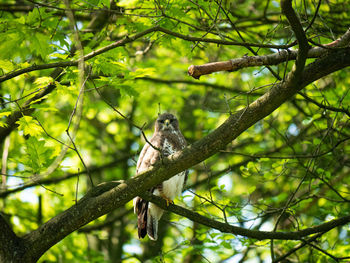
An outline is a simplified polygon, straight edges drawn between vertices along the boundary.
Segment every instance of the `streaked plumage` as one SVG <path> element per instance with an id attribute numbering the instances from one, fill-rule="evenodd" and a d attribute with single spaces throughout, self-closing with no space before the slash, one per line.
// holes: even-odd
<path id="1" fill-rule="evenodd" d="M 141 152 L 137 163 L 136 174 L 139 174 L 148 169 L 156 163 L 160 159 L 161 155 L 166 156 L 170 155 L 182 149 L 186 146 L 186 142 L 179 128 L 178 121 L 174 115 L 168 113 L 160 114 L 156 122 L 155 127 L 155 131 L 152 137 L 149 141 L 154 147 L 147 143 L 146 143 Z M 139 197 L 133 199 L 134 211 L 138 216 L 138 234 L 139 238 L 144 238 L 147 233 L 151 240 L 157 240 L 158 222 L 163 214 L 164 211 L 155 205 L 144 200 Z M 163 182 L 159 185 L 149 190 L 154 194 L 163 198 L 171 202 L 177 196 L 181 194 L 187 177 L 187 171 L 184 171 Z"/>

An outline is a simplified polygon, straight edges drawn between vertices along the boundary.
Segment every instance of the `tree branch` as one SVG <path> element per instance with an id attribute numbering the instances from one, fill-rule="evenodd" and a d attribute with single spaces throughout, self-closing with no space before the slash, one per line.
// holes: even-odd
<path id="1" fill-rule="evenodd" d="M 283 262 L 281 261 L 297 251 L 298 250 L 302 248 L 308 244 L 303 239 L 303 243 L 295 247 L 285 254 L 273 260 L 273 263 Z M 321 237 L 324 233 L 325 232 L 321 232 L 308 239 L 309 242 L 315 241 L 317 238 Z"/>
<path id="2" fill-rule="evenodd" d="M 201 65 L 193 65 L 189 66 L 188 71 L 188 75 L 198 80 L 200 76 L 210 74 L 216 72 L 223 71 L 227 71 L 231 72 L 239 70 L 243 68 L 262 66 L 268 66 L 277 65 L 284 62 L 295 60 L 299 51 L 297 50 L 282 50 L 276 53 L 260 56 L 245 56 L 241 58 L 232 59 L 228 61 L 214 62 Z M 307 58 L 318 58 L 326 54 L 329 51 L 323 47 L 315 47 L 307 51 Z M 343 42 L 338 42 L 339 44 L 343 44 Z"/>
<path id="3" fill-rule="evenodd" d="M 54 68 L 63 68 L 73 66 L 77 66 L 80 60 L 82 59 L 86 61 L 96 56 L 106 52 L 117 47 L 119 47 L 131 42 L 135 41 L 135 40 L 144 36 L 152 32 L 155 32 L 160 27 L 156 26 L 136 34 L 133 36 L 127 36 L 122 39 L 104 47 L 97 50 L 93 51 L 79 59 L 75 60 L 68 61 L 64 61 L 39 65 L 35 65 L 22 69 L 0 76 L 0 83 L 26 73 L 38 70 Z"/>
<path id="4" fill-rule="evenodd" d="M 301 74 L 304 68 L 309 48 L 308 41 L 302 27 L 300 22 L 292 6 L 292 0 L 281 0 L 281 8 L 283 13 L 286 17 L 294 33 L 299 45 L 299 48 L 295 64 L 295 68 L 289 73 L 289 77 L 290 81 L 298 81 Z"/>
<path id="5" fill-rule="evenodd" d="M 16 235 L 12 230 L 10 226 L 6 221 L 3 216 L 1 212 L 0 215 L 0 261 L 3 262 L 12 262 L 11 259 L 12 259 L 14 255 L 12 254 L 16 253 L 21 254 L 25 252 L 25 250 L 23 246 L 22 240 L 16 236 Z"/>
<path id="6" fill-rule="evenodd" d="M 198 86 L 202 86 L 209 87 L 213 89 L 232 93 L 241 93 L 242 91 L 243 90 L 234 89 L 234 88 L 218 84 L 206 82 L 200 82 L 188 80 L 180 79 L 165 79 L 149 77 L 138 77 L 140 78 L 135 78 L 135 80 L 152 81 L 150 82 L 169 84 L 185 84 Z"/>
<path id="7" fill-rule="evenodd" d="M 264 66 L 268 66 L 277 65 L 281 63 L 296 59 L 298 54 L 299 50 L 281 50 L 279 52 L 262 56 L 245 56 L 241 58 L 233 59 L 228 61 L 214 62 L 201 65 L 193 65 L 189 66 L 188 71 L 188 75 L 196 79 L 200 79 L 200 76 L 222 71 L 228 71 L 230 72 L 239 70 L 243 68 L 251 67 Z M 307 58 L 317 58 L 322 56 L 327 53 L 329 49 L 339 48 L 343 48 L 349 45 L 350 39 L 350 28 L 345 33 L 345 34 L 335 41 L 328 44 L 322 45 L 309 49 L 307 53 Z"/>
<path id="8" fill-rule="evenodd" d="M 115 222 L 120 220 L 127 215 L 133 213 L 133 209 L 129 209 L 124 211 L 119 214 L 113 216 L 109 218 L 107 217 L 105 221 L 103 222 L 92 225 L 89 225 L 78 230 L 78 232 L 83 233 L 88 233 L 93 231 L 100 230 L 114 224 Z"/>
<path id="9" fill-rule="evenodd" d="M 83 171 L 76 173 L 68 173 L 60 177 L 40 178 L 32 177 L 30 182 L 28 182 L 13 189 L 8 189 L 5 191 L 0 191 L 0 198 L 4 198 L 11 194 L 13 194 L 21 191 L 28 188 L 34 187 L 40 185 L 49 185 L 64 181 L 78 176 L 87 173 L 87 171 L 83 170 Z M 88 167 L 90 173 L 100 172 L 101 171 L 105 169 L 112 168 L 116 168 L 116 165 L 121 164 L 119 163 L 126 162 L 130 157 L 131 156 L 126 156 L 103 165 L 99 166 Z"/>
<path id="10" fill-rule="evenodd" d="M 240 227 L 234 226 L 229 224 L 214 220 L 182 207 L 172 204 L 167 205 L 165 200 L 146 191 L 140 195 L 142 198 L 155 204 L 161 208 L 182 216 L 187 218 L 193 221 L 214 229 L 218 230 L 224 233 L 232 233 L 232 234 L 260 240 L 270 239 L 289 240 L 300 240 L 305 237 L 314 234 L 327 232 L 331 230 L 336 227 L 344 225 L 350 222 L 350 215 L 339 218 L 320 225 L 316 226 L 293 232 L 286 232 L 264 231 L 252 230 Z"/>
<path id="11" fill-rule="evenodd" d="M 330 111 L 339 112 L 340 112 L 344 113 L 350 117 L 350 111 L 344 108 L 337 108 L 332 106 L 328 106 L 318 102 L 314 100 L 305 94 L 301 92 L 298 93 L 298 94 L 305 98 L 308 101 L 314 104 L 320 108 L 325 109 Z"/>
<path id="12" fill-rule="evenodd" d="M 233 59 L 226 61 L 214 62 L 201 65 L 193 65 L 189 66 L 188 71 L 188 75 L 196 79 L 200 79 L 200 76 L 222 71 L 227 71 L 231 72 L 239 70 L 243 68 L 252 67 L 273 65 L 277 65 L 281 63 L 296 59 L 298 50 L 294 51 L 288 50 L 289 51 L 283 50 L 277 53 L 261 56 L 245 56 L 241 58 Z M 316 47 L 308 50 L 307 58 L 318 58 L 328 53 L 328 49 L 321 47 Z M 341 44 L 344 42 L 338 42 Z"/>
<path id="13" fill-rule="evenodd" d="M 235 46 L 254 47 L 266 48 L 283 49 L 287 49 L 293 46 L 295 44 L 285 45 L 264 44 L 255 43 L 231 41 L 218 39 L 205 38 L 201 37 L 196 37 L 185 35 L 169 30 L 165 28 L 159 27 L 159 31 L 169 35 L 171 35 L 181 39 L 193 42 L 201 42 L 218 44 L 223 45 Z"/>

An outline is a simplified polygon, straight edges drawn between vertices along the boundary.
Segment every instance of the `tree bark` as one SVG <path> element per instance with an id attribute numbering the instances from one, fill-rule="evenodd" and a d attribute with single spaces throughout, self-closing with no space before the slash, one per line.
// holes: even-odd
<path id="1" fill-rule="evenodd" d="M 3 216 L 4 215 L 0 214 L 0 262 L 11 262 L 15 263 L 26 262 L 32 262 L 26 260 L 26 251 L 25 244 L 21 238 L 17 237 L 15 233 L 12 230 L 10 226 Z"/>

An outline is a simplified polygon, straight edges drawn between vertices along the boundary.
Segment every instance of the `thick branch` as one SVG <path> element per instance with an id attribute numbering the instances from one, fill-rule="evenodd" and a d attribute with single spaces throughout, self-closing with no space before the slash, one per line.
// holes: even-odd
<path id="1" fill-rule="evenodd" d="M 230 71 L 230 72 L 239 70 L 243 68 L 261 66 L 268 66 L 277 65 L 281 63 L 297 59 L 298 50 L 294 51 L 288 50 L 282 50 L 277 53 L 261 56 L 245 56 L 241 58 L 233 59 L 226 61 L 214 62 L 201 65 L 193 65 L 189 66 L 188 71 L 188 75 L 196 79 L 200 79 L 200 76 L 222 71 Z M 329 48 L 340 48 L 349 46 L 350 40 L 350 29 L 348 29 L 343 36 L 336 40 L 328 44 L 323 45 L 308 50 L 306 58 L 317 58 L 322 56 L 328 52 Z"/>
<path id="2" fill-rule="evenodd" d="M 188 71 L 188 75 L 198 80 L 200 76 L 210 74 L 215 72 L 224 71 L 230 71 L 230 72 L 239 70 L 243 68 L 251 67 L 264 66 L 270 66 L 277 65 L 284 62 L 295 60 L 299 51 L 297 50 L 293 51 L 289 50 L 282 50 L 277 53 L 261 56 L 245 56 L 241 58 L 233 59 L 226 61 L 214 62 L 201 65 L 193 65 L 189 66 Z M 307 51 L 307 58 L 318 58 L 326 54 L 330 50 L 322 47 L 315 47 Z M 344 41 L 339 41 L 347 38 L 350 34 L 350 29 L 338 41 L 339 47 L 344 45 Z M 333 47 L 338 48 L 338 45 Z"/>
<path id="3" fill-rule="evenodd" d="M 307 66 L 302 75 L 298 86 L 288 85 L 284 82 L 279 83 L 265 94 L 251 104 L 245 109 L 229 117 L 222 125 L 205 137 L 191 145 L 187 147 L 182 151 L 163 159 L 163 162 L 139 175 L 124 182 L 112 182 L 106 183 L 94 188 L 82 199 L 75 205 L 50 220 L 36 230 L 24 237 L 28 248 L 28 252 L 32 260 L 36 260 L 48 249 L 69 234 L 95 219 L 117 208 L 122 206 L 133 198 L 138 195 L 142 195 L 145 191 L 178 173 L 202 161 L 215 154 L 256 122 L 269 115 L 283 103 L 304 87 L 313 81 L 333 72 L 350 65 L 350 49 L 338 51 L 323 57 Z M 305 235 L 315 232 L 305 232 Z"/>
<path id="4" fill-rule="evenodd" d="M 241 58 L 233 59 L 228 61 L 208 63 L 203 65 L 191 65 L 188 69 L 188 74 L 194 78 L 198 80 L 200 76 L 210 74 L 214 72 L 223 71 L 236 71 L 243 68 L 261 66 L 266 66 L 277 65 L 284 62 L 291 60 L 295 60 L 299 51 L 292 51 L 282 50 L 280 52 L 262 56 L 245 56 Z M 326 53 L 326 50 L 322 48 L 312 48 L 308 53 L 308 58 L 316 58 Z"/>
<path id="5" fill-rule="evenodd" d="M 0 214 L 0 262 L 11 262 L 14 253 L 23 254 L 24 254 L 25 251 L 22 244 L 22 240 L 15 235 L 10 226 L 6 221 L 1 213 Z"/>
<path id="6" fill-rule="evenodd" d="M 320 45 L 323 47 L 329 48 L 340 47 L 349 47 L 350 43 L 350 27 L 343 36 L 336 40 L 330 43 L 325 45 Z"/>
<path id="7" fill-rule="evenodd" d="M 232 234 L 260 240 L 270 239 L 289 240 L 299 240 L 307 236 L 317 233 L 321 233 L 329 231 L 339 226 L 345 225 L 350 222 L 350 215 L 339 218 L 320 225 L 293 232 L 284 232 L 264 231 L 252 230 L 240 227 L 234 226 L 229 224 L 214 220 L 182 207 L 178 206 L 174 204 L 167 205 L 165 200 L 146 191 L 140 196 L 143 198 L 156 204 L 163 209 L 168 210 L 176 214 L 180 215 L 189 219 L 193 221 L 225 233 L 232 233 Z"/>
<path id="8" fill-rule="evenodd" d="M 309 48 L 308 41 L 306 37 L 305 33 L 297 16 L 292 6 L 292 0 L 281 0 L 281 8 L 283 13 L 286 17 L 294 33 L 299 45 L 299 49 L 297 55 L 295 66 L 291 72 L 288 75 L 287 79 L 292 82 L 294 81 L 298 81 L 304 68 Z"/>

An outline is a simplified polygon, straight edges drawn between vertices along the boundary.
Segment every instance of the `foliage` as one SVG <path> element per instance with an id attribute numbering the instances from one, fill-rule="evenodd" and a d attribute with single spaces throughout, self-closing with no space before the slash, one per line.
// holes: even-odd
<path id="1" fill-rule="evenodd" d="M 11 129 L 9 136 L 1 138 L 3 162 L 2 170 L 1 207 L 16 234 L 23 236 L 73 205 L 91 189 L 90 176 L 95 185 L 107 181 L 128 179 L 134 176 L 137 157 L 144 143 L 140 126 L 150 138 L 154 120 L 159 112 L 171 111 L 178 116 L 182 132 L 190 144 L 202 138 L 218 127 L 231 114 L 239 111 L 267 91 L 292 68 L 293 60 L 267 67 L 249 67 L 233 72 L 219 72 L 193 80 L 187 74 L 188 66 L 249 56 L 271 54 L 279 50 L 263 47 L 245 47 L 244 43 L 285 45 L 293 43 L 295 36 L 280 9 L 280 3 L 275 1 L 131 0 L 112 1 L 100 0 L 72 0 L 69 7 L 62 1 L 12 1 L 0 1 L 0 72 L 2 76 L 30 67 L 48 65 L 1 82 L 0 129 Z M 294 231 L 317 225 L 349 214 L 349 155 L 350 151 L 349 108 L 350 103 L 348 69 L 344 69 L 314 82 L 268 116 L 244 132 L 223 150 L 191 169 L 186 191 L 176 202 L 209 218 L 250 229 Z M 349 226 L 335 228 L 312 241 L 278 240 L 266 240 L 260 241 L 211 229 L 172 213 L 162 219 L 159 239 L 155 245 L 151 240 L 137 240 L 136 219 L 130 201 L 124 207 L 102 217 L 68 236 L 45 253 L 38 262 L 239 262 L 268 262 L 285 254 L 298 245 L 303 246 L 287 257 L 292 262 L 322 262 L 350 256 Z M 346 33 L 350 13 L 347 1 L 318 2 L 309 0 L 292 3 L 312 45 L 329 43 Z M 121 41 L 126 43 L 84 60 L 84 66 L 65 64 Z M 134 35 L 156 26 L 175 33 L 170 35 L 156 30 L 134 40 Z M 191 40 L 186 37 L 232 41 L 241 45 L 233 45 Z M 82 47 L 80 51 L 74 29 L 75 23 Z M 75 22 L 71 21 L 68 12 L 74 11 Z M 17 115 L 13 124 L 9 117 Z"/>

